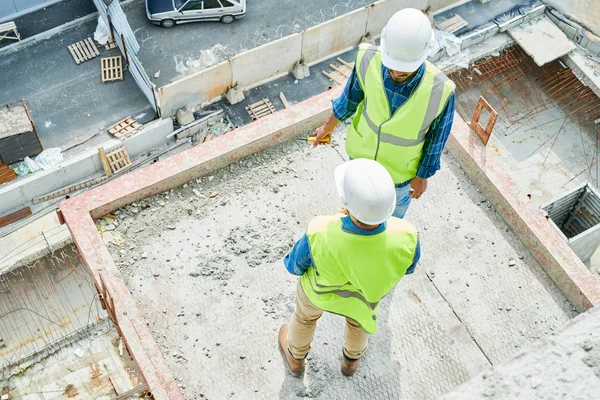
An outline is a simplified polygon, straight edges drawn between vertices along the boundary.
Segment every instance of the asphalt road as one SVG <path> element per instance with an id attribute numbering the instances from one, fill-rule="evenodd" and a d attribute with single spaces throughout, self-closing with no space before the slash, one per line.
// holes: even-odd
<path id="1" fill-rule="evenodd" d="M 12 49 L 0 55 L 0 104 L 24 98 L 28 102 L 44 148 L 59 147 L 77 152 L 108 139 L 107 127 L 125 117 L 145 114 L 140 120 L 150 119 L 154 113 L 129 73 L 125 73 L 125 80 L 101 84 L 99 57 L 76 66 L 67 49 L 68 45 L 93 35 L 96 25 L 96 19 L 71 28 L 49 38 Z M 151 78 L 160 70 L 160 78 L 152 78 L 159 87 L 180 75 L 176 66 L 187 68 L 186 74 L 193 72 L 202 51 L 219 44 L 224 47 L 214 56 L 223 59 L 245 50 L 307 28 L 368 4 L 370 0 L 349 0 L 344 3 L 339 0 L 300 1 L 292 0 L 249 0 L 247 16 L 229 25 L 212 22 L 191 23 L 166 29 L 150 24 L 145 14 L 144 0 L 137 0 L 124 6 L 129 22 L 141 45 L 139 57 Z M 32 20 L 38 18 L 50 28 L 60 21 L 59 15 L 31 15 Z M 60 14 L 60 8 L 73 1 L 57 4 L 54 14 Z M 88 0 L 72 0 L 84 7 Z M 118 54 L 116 49 L 107 54 Z"/>
<path id="2" fill-rule="evenodd" d="M 129 22 L 141 47 L 139 58 L 149 76 L 153 77 L 160 70 L 159 77 L 152 80 L 160 87 L 179 77 L 199 70 L 202 65 L 201 50 L 211 49 L 215 45 L 224 46 L 213 53 L 216 58 L 222 60 L 246 50 L 302 30 L 364 6 L 373 0 L 316 0 L 308 1 L 286 0 L 247 0 L 247 16 L 229 25 L 225 25 L 219 22 L 199 22 L 180 25 L 167 29 L 151 24 L 146 17 L 144 0 L 137 0 L 124 7 Z"/>
<path id="3" fill-rule="evenodd" d="M 64 0 L 13 19 L 20 34 L 22 40 L 64 24 L 97 11 L 92 0 Z M 2 40 L 0 43 L 0 48 L 15 43 L 15 41 L 7 40 Z"/>
<path id="4" fill-rule="evenodd" d="M 53 147 L 71 147 L 78 143 L 85 142 L 78 150 L 95 143 L 101 143 L 109 138 L 105 128 L 129 115 L 134 116 L 146 112 L 145 119 L 150 118 L 154 113 L 129 73 L 125 73 L 124 80 L 102 84 L 100 74 L 100 56 L 78 65 L 74 61 L 67 48 L 68 45 L 93 35 L 97 22 L 93 20 L 63 32 L 45 40 L 38 41 L 0 55 L 0 104 L 24 98 L 28 103 L 44 148 Z M 112 49 L 109 53 L 101 52 L 101 56 L 120 54 Z"/>

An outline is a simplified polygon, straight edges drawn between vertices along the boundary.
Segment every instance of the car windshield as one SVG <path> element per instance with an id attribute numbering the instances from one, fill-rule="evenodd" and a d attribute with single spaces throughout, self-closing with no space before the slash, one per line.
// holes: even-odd
<path id="1" fill-rule="evenodd" d="M 185 4 L 186 0 L 174 0 L 175 9 L 179 9 Z"/>

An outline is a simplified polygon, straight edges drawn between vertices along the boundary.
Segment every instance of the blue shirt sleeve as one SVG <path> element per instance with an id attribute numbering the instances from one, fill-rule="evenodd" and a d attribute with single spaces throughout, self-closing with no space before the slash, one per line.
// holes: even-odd
<path id="1" fill-rule="evenodd" d="M 359 105 L 364 100 L 364 93 L 358 80 L 355 69 L 353 69 L 351 76 L 350 76 L 342 93 L 338 98 L 332 101 L 333 116 L 340 121 L 343 121 L 351 117 L 356 111 Z"/>
<path id="2" fill-rule="evenodd" d="M 421 250 L 420 241 L 417 241 L 417 244 L 414 257 L 412 265 L 408 268 L 405 274 L 406 275 L 414 273 L 417 264 L 420 258 L 420 254 Z"/>
<path id="3" fill-rule="evenodd" d="M 283 261 L 286 268 L 291 274 L 301 276 L 313 263 L 307 236 L 303 235 L 301 239 L 296 242 L 289 254 L 285 257 Z"/>
<path id="4" fill-rule="evenodd" d="M 456 93 L 452 92 L 441 114 L 433 122 L 425 138 L 422 158 L 416 174 L 417 177 L 425 179 L 432 177 L 440 168 L 440 159 L 445 146 L 450 134 L 454 117 Z"/>

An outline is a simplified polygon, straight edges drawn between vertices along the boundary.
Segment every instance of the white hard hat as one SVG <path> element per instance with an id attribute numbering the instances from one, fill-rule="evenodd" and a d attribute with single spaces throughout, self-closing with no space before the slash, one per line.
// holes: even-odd
<path id="1" fill-rule="evenodd" d="M 346 209 L 360 222 L 370 225 L 378 225 L 388 220 L 394 211 L 396 203 L 396 193 L 394 183 L 388 171 L 377 161 L 366 159 L 355 159 L 338 166 L 335 171 L 335 180 L 338 193 Z"/>
<path id="2" fill-rule="evenodd" d="M 425 60 L 429 54 L 432 45 L 434 41 L 434 34 L 428 17 L 422 11 L 412 8 L 406 8 L 395 13 L 390 19 L 381 34 L 381 45 L 382 63 L 387 67 L 393 70 L 401 72 L 415 72 Z"/>

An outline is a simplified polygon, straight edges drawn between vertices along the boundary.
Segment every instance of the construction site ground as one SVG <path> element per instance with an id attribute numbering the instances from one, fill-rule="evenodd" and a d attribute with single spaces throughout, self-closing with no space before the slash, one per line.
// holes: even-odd
<path id="1" fill-rule="evenodd" d="M 446 393 L 480 371 L 506 359 L 523 347 L 549 334 L 576 315 L 575 310 L 451 157 L 444 155 L 442 167 L 422 199 L 413 202 L 406 218 L 419 228 L 423 254 L 415 274 L 404 278 L 383 302 L 379 317 L 379 331 L 370 338 L 370 347 L 356 376 L 347 379 L 339 372 L 343 332 L 343 318 L 327 314 L 320 321 L 304 379 L 296 379 L 286 374 L 277 346 L 277 331 L 293 312 L 296 278 L 286 271 L 281 260 L 315 215 L 335 213 L 341 206 L 333 181 L 333 169 L 345 160 L 342 123 L 334 138 L 334 145 L 311 150 L 307 143 L 294 140 L 248 157 L 206 177 L 191 182 L 178 189 L 134 203 L 115 212 L 117 219 L 105 218 L 97 222 L 98 227 L 186 398 L 228 399 L 235 398 L 291 399 L 299 396 L 325 399 L 376 398 L 432 399 Z"/>

